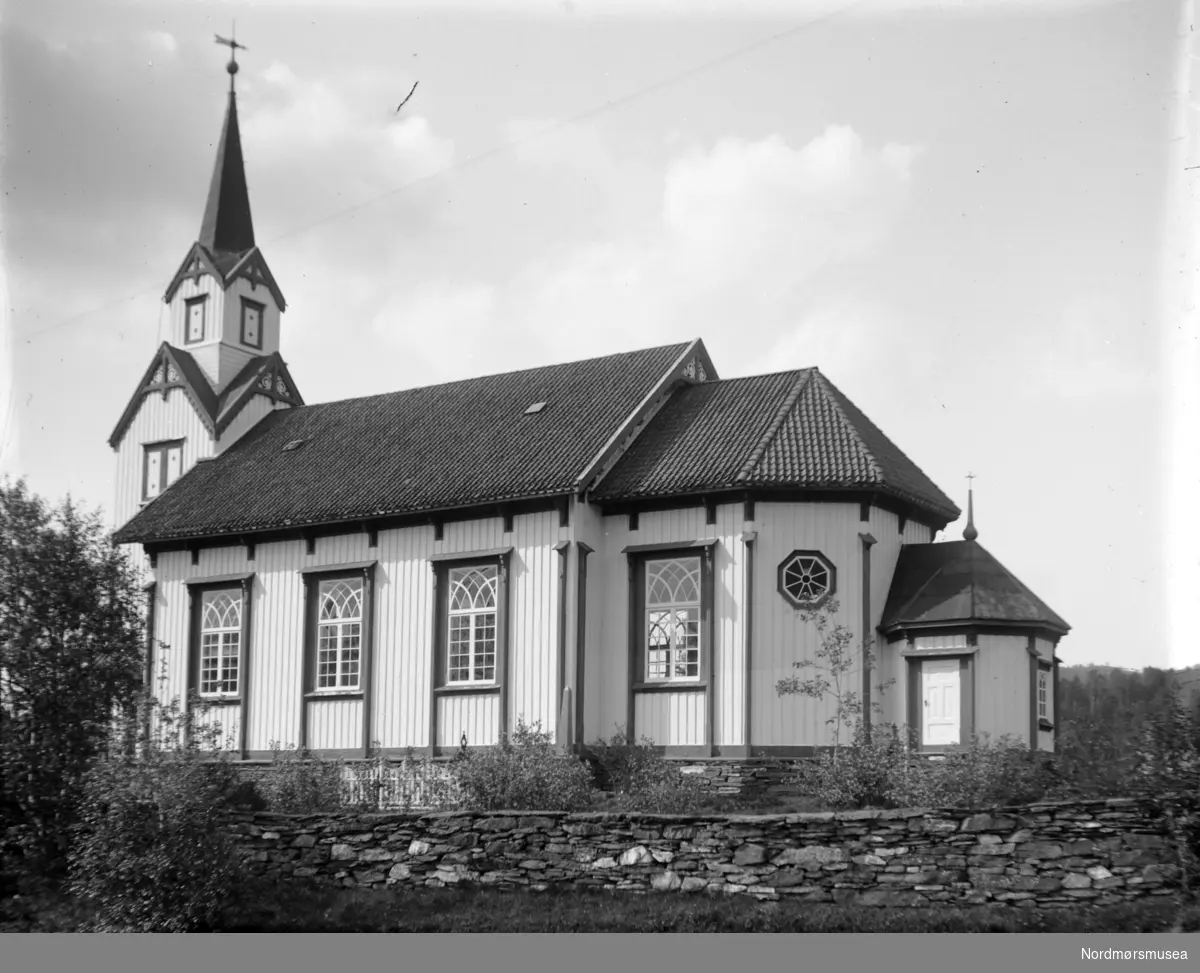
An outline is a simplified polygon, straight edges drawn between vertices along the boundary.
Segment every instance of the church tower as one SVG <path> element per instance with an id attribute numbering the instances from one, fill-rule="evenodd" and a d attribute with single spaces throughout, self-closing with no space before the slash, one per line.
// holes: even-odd
<path id="1" fill-rule="evenodd" d="M 274 409 L 304 404 L 279 353 L 284 297 L 255 241 L 238 120 L 235 83 L 237 42 L 217 39 L 231 48 L 227 108 L 199 233 L 169 284 L 163 299 L 168 308 L 168 330 L 108 442 L 117 454 L 115 521 L 117 527 L 158 496 L 197 462 L 220 453 Z"/>

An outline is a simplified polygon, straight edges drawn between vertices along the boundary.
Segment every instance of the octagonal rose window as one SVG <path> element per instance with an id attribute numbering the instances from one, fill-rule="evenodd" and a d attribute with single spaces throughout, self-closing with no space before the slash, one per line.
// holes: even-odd
<path id="1" fill-rule="evenodd" d="M 816 609 L 835 592 L 836 569 L 824 555 L 816 551 L 793 551 L 780 565 L 778 571 L 778 585 L 780 594 L 795 608 L 806 609 Z"/>

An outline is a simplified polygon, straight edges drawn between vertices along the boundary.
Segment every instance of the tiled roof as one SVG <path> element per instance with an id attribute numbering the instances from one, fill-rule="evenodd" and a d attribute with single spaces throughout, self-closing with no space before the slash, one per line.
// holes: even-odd
<path id="1" fill-rule="evenodd" d="M 964 540 L 960 541 L 903 546 L 897 565 L 882 620 L 883 631 L 967 622 L 1040 626 L 1062 635 L 1071 627 L 978 543 Z"/>
<path id="2" fill-rule="evenodd" d="M 318 524 L 567 493 L 613 435 L 692 345 L 679 344 L 578 362 L 544 367 L 398 392 L 273 412 L 220 456 L 194 467 L 116 533 L 118 542 L 150 542 Z M 539 401 L 546 406 L 531 415 L 525 411 Z M 299 439 L 304 445 L 285 452 L 284 446 Z"/>
<path id="3" fill-rule="evenodd" d="M 679 389 L 592 493 L 601 502 L 747 488 L 864 489 L 896 497 L 952 521 L 961 513 L 951 500 L 868 419 L 815 368 L 707 383 Z"/>
<path id="4" fill-rule="evenodd" d="M 204 372 L 191 354 L 164 342 L 160 346 L 109 439 L 110 446 L 116 448 L 135 416 L 143 398 L 147 395 L 177 387 L 181 388 L 193 404 L 205 425 L 214 436 L 219 436 L 250 398 L 259 393 L 295 406 L 304 404 L 279 353 L 251 358 L 229 385 L 219 395 L 211 386 Z"/>

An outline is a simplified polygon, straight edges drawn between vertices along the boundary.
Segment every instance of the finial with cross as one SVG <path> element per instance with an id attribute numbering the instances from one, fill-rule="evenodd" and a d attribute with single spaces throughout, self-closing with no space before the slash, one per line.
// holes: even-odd
<path id="1" fill-rule="evenodd" d="M 973 486 L 973 482 L 972 482 L 975 477 L 974 473 L 968 473 L 966 477 L 968 480 L 969 488 Z"/>
<path id="2" fill-rule="evenodd" d="M 226 67 L 230 77 L 230 91 L 233 92 L 234 88 L 234 77 L 239 69 L 236 59 L 236 49 L 247 50 L 245 46 L 236 42 L 235 36 L 236 30 L 236 21 L 230 38 L 225 38 L 219 35 L 215 35 L 215 42 L 229 47 L 231 51 L 231 58 Z"/>

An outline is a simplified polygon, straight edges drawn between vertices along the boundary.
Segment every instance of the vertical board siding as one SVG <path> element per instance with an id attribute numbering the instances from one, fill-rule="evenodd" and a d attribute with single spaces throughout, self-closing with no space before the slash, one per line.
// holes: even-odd
<path id="1" fill-rule="evenodd" d="M 118 444 L 114 512 L 114 523 L 121 527 L 141 508 L 144 468 L 144 448 L 146 444 L 174 440 L 183 440 L 180 475 L 186 473 L 198 459 L 213 455 L 213 443 L 210 433 L 183 389 L 176 387 L 168 390 L 166 398 L 157 392 L 143 396 L 137 413 Z"/>
<path id="2" fill-rule="evenodd" d="M 871 627 L 868 633 L 860 633 L 862 613 L 861 602 L 854 606 L 852 615 L 855 619 L 852 626 L 858 644 L 865 635 L 870 641 L 870 646 L 876 665 L 871 681 L 872 703 L 880 704 L 880 712 L 871 714 L 872 723 L 899 723 L 904 691 L 904 672 L 899 654 L 901 643 L 888 644 L 878 633 L 891 584 L 902 547 L 913 528 L 922 525 L 907 524 L 902 535 L 897 514 L 873 506 L 869 513 L 869 521 L 864 524 L 860 522 L 859 533 L 870 533 L 877 542 L 871 547 L 870 562 L 871 574 L 870 593 Z M 862 544 L 860 540 L 855 570 L 861 580 Z"/>
<path id="3" fill-rule="evenodd" d="M 244 405 L 237 415 L 222 432 L 217 443 L 217 451 L 222 452 L 228 448 L 262 419 L 277 407 L 288 408 L 287 403 L 280 403 L 263 395 L 257 395 Z"/>
<path id="4" fill-rule="evenodd" d="M 369 740 L 387 748 L 428 747 L 434 579 L 429 560 L 434 553 L 465 553 L 512 545 L 510 588 L 510 712 L 550 729 L 557 715 L 556 616 L 557 557 L 552 546 L 570 531 L 558 527 L 558 513 L 515 516 L 513 533 L 505 535 L 501 518 L 445 524 L 443 541 L 435 542 L 431 525 L 380 531 L 377 548 L 369 548 L 366 532 L 318 538 L 311 556 L 302 540 L 258 544 L 254 562 L 248 562 L 244 546 L 203 549 L 195 566 L 188 552 L 167 552 L 159 556 L 158 637 L 169 643 L 169 677 L 161 692 L 164 701 L 185 695 L 188 628 L 188 580 L 249 571 L 255 572 L 251 641 L 251 676 L 247 744 L 250 751 L 267 751 L 272 743 L 299 745 L 303 668 L 305 586 L 300 570 L 377 559 L 374 606 L 374 672 Z M 361 746 L 361 704 L 328 699 L 309 704 L 309 747 L 353 748 Z M 457 745 L 461 729 L 446 740 L 441 745 Z"/>
<path id="5" fill-rule="evenodd" d="M 223 332 L 226 342 L 244 348 L 247 356 L 268 355 L 280 348 L 281 314 L 270 291 L 265 285 L 257 284 L 243 277 L 237 277 L 230 285 L 225 297 L 225 317 L 223 323 Z M 261 351 L 241 344 L 241 300 L 243 296 L 265 305 L 260 325 Z"/>
<path id="6" fill-rule="evenodd" d="M 197 278 L 191 278 L 183 281 L 170 303 L 168 310 L 169 331 L 166 340 L 171 344 L 190 352 L 205 347 L 219 339 L 223 323 L 225 296 L 220 284 L 208 272 Z M 206 342 L 188 346 L 186 340 L 186 303 L 189 299 L 208 294 L 205 323 L 206 331 Z"/>
<path id="7" fill-rule="evenodd" d="M 575 703 L 583 707 L 583 743 L 609 738 L 615 730 L 614 720 L 608 719 L 609 713 L 602 712 L 601 701 L 604 695 L 603 680 L 608 658 L 613 652 L 628 655 L 626 642 L 614 634 L 611 644 L 603 642 L 606 633 L 616 631 L 617 622 L 606 618 L 606 592 L 610 577 L 619 579 L 618 584 L 625 585 L 625 575 L 607 566 L 609 559 L 605 537 L 606 528 L 618 518 L 603 518 L 594 506 L 578 502 L 572 509 L 572 529 L 575 539 L 588 545 L 593 551 L 588 557 L 585 624 L 584 687 L 583 698 Z M 579 570 L 579 558 L 573 558 L 575 579 Z M 578 634 L 572 631 L 572 641 Z M 580 609 L 576 602 L 575 613 Z"/>
<path id="8" fill-rule="evenodd" d="M 718 539 L 714 554 L 712 677 L 715 681 L 713 723 L 713 741 L 716 746 L 742 745 L 743 632 L 740 605 L 742 596 L 744 547 L 739 539 L 743 526 L 741 503 L 718 505 L 716 524 L 707 524 L 703 507 L 641 513 L 637 531 L 630 531 L 628 516 L 603 517 L 603 537 L 598 539 L 597 554 L 592 556 L 596 581 L 588 595 L 596 602 L 588 607 L 589 652 L 587 728 L 605 737 L 627 722 L 629 649 L 628 558 L 620 552 L 627 546 Z M 638 702 L 644 694 L 635 695 L 635 736 L 648 736 L 660 745 L 668 745 L 651 735 L 654 727 L 641 724 L 638 707 L 650 715 L 658 704 Z M 700 722 L 687 734 L 698 733 L 697 743 L 704 743 L 704 703 L 688 713 Z"/>
<path id="9" fill-rule="evenodd" d="M 219 750 L 236 752 L 239 738 L 239 707 L 231 705 L 221 705 L 203 709 L 196 715 L 196 729 L 212 729 L 216 731 L 215 748 Z"/>
<path id="10" fill-rule="evenodd" d="M 314 750 L 341 749 L 356 749 L 362 747 L 362 699 L 318 699 L 308 701 L 308 748 Z"/>
<path id="11" fill-rule="evenodd" d="M 437 706 L 438 745 L 445 748 L 458 747 L 465 733 L 468 746 L 486 746 L 498 743 L 499 697 L 497 693 L 476 695 L 450 695 L 438 697 Z"/>
<path id="12" fill-rule="evenodd" d="M 776 681 L 797 673 L 793 662 L 814 658 L 821 641 L 814 625 L 804 624 L 798 614 L 777 590 L 778 567 L 793 550 L 819 550 L 836 566 L 836 599 L 840 608 L 835 620 L 856 634 L 856 651 L 861 620 L 862 571 L 860 534 L 871 527 L 861 522 L 859 504 L 790 504 L 760 503 L 756 505 L 759 550 L 756 564 L 755 629 L 751 695 L 752 734 L 755 746 L 805 746 L 832 744 L 833 728 L 825 722 L 834 715 L 836 706 L 829 697 L 819 701 L 800 696 L 777 696 Z M 851 690 L 860 691 L 862 674 L 858 665 L 843 677 Z M 881 543 L 887 539 L 874 534 Z"/>
<path id="13" fill-rule="evenodd" d="M 975 723 L 977 735 L 988 734 L 993 740 L 1004 734 L 1013 734 L 1028 742 L 1029 712 L 1029 658 L 1026 650 L 1027 640 L 1024 635 L 979 635 L 976 657 Z"/>
<path id="14" fill-rule="evenodd" d="M 643 735 L 661 746 L 697 746 L 705 743 L 705 713 L 706 697 L 704 692 L 694 691 L 673 693 L 663 692 L 635 694 L 635 723 L 639 740 Z"/>

